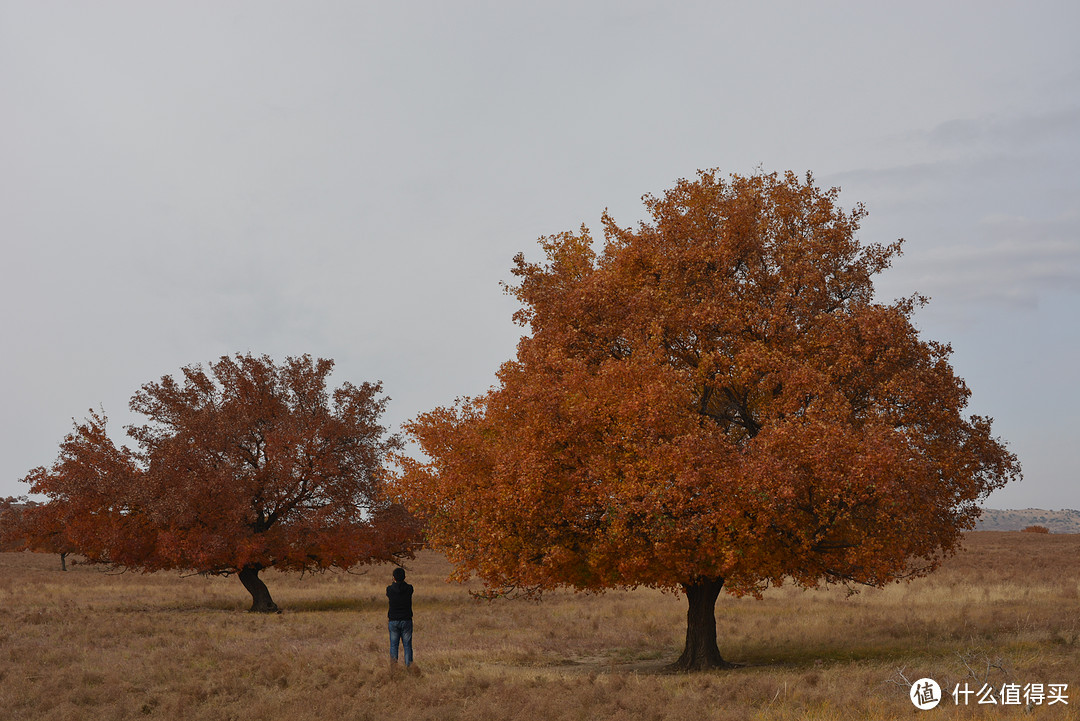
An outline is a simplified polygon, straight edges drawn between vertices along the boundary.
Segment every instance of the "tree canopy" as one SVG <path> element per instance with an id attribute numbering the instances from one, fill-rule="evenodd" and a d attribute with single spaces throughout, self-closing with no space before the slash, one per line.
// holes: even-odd
<path id="1" fill-rule="evenodd" d="M 66 556 L 77 551 L 67 538 L 66 508 L 58 503 L 42 504 L 23 497 L 9 497 L 0 500 L 0 551 L 20 551 L 31 550 L 37 552 L 58 554 L 61 561 L 61 569 L 67 571 Z"/>
<path id="2" fill-rule="evenodd" d="M 879 304 L 874 298 L 873 277 L 888 267 L 902 245 L 861 244 L 857 235 L 864 208 L 841 209 L 837 189 L 821 190 L 809 174 L 722 175 L 706 170 L 659 196 L 644 197 L 651 220 L 625 229 L 604 213 L 604 244 L 598 254 L 588 228 L 541 238 L 546 263 L 515 257 L 510 291 L 522 304 L 514 319 L 528 330 L 488 393 L 422 414 L 405 426 L 427 459 L 399 458 L 399 497 L 427 523 L 427 542 L 447 553 L 460 580 L 474 574 L 484 580 L 488 594 L 533 593 L 563 585 L 586 591 L 644 586 L 685 592 L 689 600 L 686 650 L 677 664 L 684 669 L 723 665 L 715 637 L 714 603 L 719 591 L 754 595 L 770 584 L 860 583 L 876 586 L 927 572 L 957 548 L 961 531 L 973 527 L 980 498 L 1021 474 L 1017 460 L 991 432 L 991 419 L 964 415 L 970 391 L 949 365 L 950 345 L 921 339 L 912 322 L 919 295 Z"/>
<path id="3" fill-rule="evenodd" d="M 289 571 L 314 571 L 384 560 L 410 552 L 415 526 L 406 512 L 383 497 L 380 478 L 384 456 L 401 445 L 378 422 L 386 404 L 379 383 L 344 384 L 331 392 L 325 387 L 334 362 L 305 355 L 277 365 L 267 356 L 237 355 L 209 364 L 184 367 L 180 380 L 169 376 L 144 385 L 131 399 L 130 408 L 148 421 L 126 429 L 136 448 L 117 447 L 108 435 L 105 415 L 93 412 L 62 441 L 58 458 L 51 468 L 36 468 L 25 479 L 32 492 L 50 497 L 49 506 L 63 508 L 67 538 L 88 560 L 143 570 L 185 569 L 218 574 L 237 574 L 253 597 L 252 611 L 273 611 L 277 608 L 257 573 L 271 567 Z"/>

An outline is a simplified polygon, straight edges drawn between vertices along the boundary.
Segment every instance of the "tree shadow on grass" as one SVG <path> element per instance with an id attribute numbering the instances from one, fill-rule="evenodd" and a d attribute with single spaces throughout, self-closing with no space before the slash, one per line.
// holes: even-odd
<path id="1" fill-rule="evenodd" d="M 832 666 L 874 662 L 883 663 L 908 662 L 925 655 L 925 649 L 907 648 L 886 645 L 864 646 L 851 646 L 838 644 L 832 645 L 798 646 L 775 648 L 748 649 L 732 652 L 731 656 L 738 668 L 747 669 L 773 668 L 790 670 L 813 669 L 825 665 Z"/>
<path id="2" fill-rule="evenodd" d="M 286 601 L 280 604 L 283 612 L 318 612 L 341 611 L 364 612 L 381 609 L 385 606 L 385 602 L 378 603 L 368 599 L 353 597 L 333 597 L 329 598 L 301 599 Z"/>
<path id="3" fill-rule="evenodd" d="M 251 600 L 238 597 L 234 599 L 227 598 L 194 600 L 188 599 L 180 599 L 158 605 L 126 604 L 116 607 L 116 611 L 124 613 L 139 612 L 177 613 L 222 612 L 242 614 L 248 613 Z M 289 599 L 280 603 L 280 613 L 286 614 L 302 612 L 309 613 L 344 611 L 351 612 L 370 612 L 378 610 L 385 611 L 385 604 L 362 598 L 319 598 L 315 599 Z"/>
<path id="4" fill-rule="evenodd" d="M 824 667 L 844 666 L 870 662 L 890 664 L 895 663 L 905 664 L 926 655 L 922 650 L 890 647 L 853 647 L 837 645 L 827 646 L 752 649 L 741 651 L 731 651 L 723 657 L 730 667 L 688 672 L 674 667 L 680 649 L 631 650 L 615 649 L 602 655 L 553 657 L 509 664 L 513 666 L 549 669 L 572 673 L 667 675 L 682 675 L 698 673 L 725 674 L 772 669 L 789 671 L 814 670 Z"/>

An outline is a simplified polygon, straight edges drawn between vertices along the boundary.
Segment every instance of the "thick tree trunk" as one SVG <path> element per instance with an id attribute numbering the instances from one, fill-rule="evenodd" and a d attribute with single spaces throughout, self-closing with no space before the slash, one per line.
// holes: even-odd
<path id="1" fill-rule="evenodd" d="M 67 571 L 66 558 L 67 554 L 68 553 L 64 552 L 59 553 L 61 564 L 61 571 Z"/>
<path id="2" fill-rule="evenodd" d="M 261 566 L 255 565 L 243 567 L 238 574 L 241 582 L 252 596 L 253 602 L 249 612 L 270 613 L 280 613 L 279 609 L 272 599 L 267 586 L 258 576 Z"/>
<path id="3" fill-rule="evenodd" d="M 732 668 L 733 665 L 725 661 L 720 654 L 717 644 L 715 616 L 715 604 L 724 583 L 724 578 L 707 579 L 703 578 L 692 584 L 684 584 L 683 588 L 688 600 L 687 625 L 685 645 L 682 655 L 670 668 L 677 671 L 691 671 L 721 668 Z"/>

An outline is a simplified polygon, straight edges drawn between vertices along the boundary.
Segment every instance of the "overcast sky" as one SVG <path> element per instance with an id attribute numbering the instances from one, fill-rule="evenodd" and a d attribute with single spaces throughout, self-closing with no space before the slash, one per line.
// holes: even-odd
<path id="1" fill-rule="evenodd" d="M 1080 3 L 1064 2 L 530 2 L 69 2 L 0 0 L 0 315 L 2 406 L 0 496 L 26 493 L 19 479 L 34 466 L 51 463 L 73 420 L 102 407 L 120 441 L 130 396 L 141 384 L 236 351 L 283 357 L 305 353 L 337 360 L 333 383 L 381 379 L 392 399 L 386 420 L 394 427 L 417 413 L 487 389 L 499 364 L 512 356 L 520 330 L 510 319 L 516 304 L 499 290 L 517 251 L 539 259 L 538 237 L 587 225 L 597 232 L 606 207 L 624 227 L 644 218 L 640 199 L 706 167 L 731 172 L 811 170 L 823 186 L 840 186 L 842 205 L 866 204 L 865 243 L 906 238 L 905 254 L 876 284 L 882 301 L 919 291 L 933 299 L 915 318 L 924 337 L 953 343 L 953 366 L 972 388 L 971 411 L 995 417 L 995 430 L 1021 458 L 1026 480 L 991 496 L 989 507 L 1080 508 L 1080 74 Z"/>

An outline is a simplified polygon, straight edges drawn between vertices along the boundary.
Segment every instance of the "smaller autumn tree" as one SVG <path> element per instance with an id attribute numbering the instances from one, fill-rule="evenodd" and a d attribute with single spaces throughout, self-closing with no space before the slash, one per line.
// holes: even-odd
<path id="1" fill-rule="evenodd" d="M 25 497 L 7 497 L 0 499 L 0 552 L 11 552 L 25 550 L 26 535 L 22 528 L 23 511 L 28 501 Z"/>
<path id="2" fill-rule="evenodd" d="M 37 468 L 24 478 L 32 492 L 50 497 L 47 507 L 64 508 L 66 538 L 90 561 L 143 570 L 182 569 L 214 574 L 236 574 L 253 599 L 251 611 L 272 612 L 278 609 L 259 573 L 268 568 L 300 572 L 350 567 L 410 554 L 416 527 L 406 511 L 384 499 L 379 481 L 384 456 L 401 445 L 378 422 L 386 404 L 379 383 L 345 384 L 329 393 L 326 383 L 334 362 L 305 355 L 276 365 L 268 356 L 237 355 L 209 364 L 184 367 L 180 381 L 170 376 L 144 385 L 131 399 L 130 408 L 149 422 L 126 428 L 137 447 L 117 447 L 108 435 L 105 415 L 93 412 L 62 441 L 58 458 L 51 468 Z"/>
<path id="3" fill-rule="evenodd" d="M 67 571 L 67 555 L 77 552 L 67 535 L 67 508 L 58 502 L 43 504 L 30 500 L 25 497 L 10 497 L 0 501 L 0 551 L 30 551 L 42 553 L 54 553 L 60 556 L 61 570 Z"/>
<path id="4" fill-rule="evenodd" d="M 523 305 L 514 318 L 528 330 L 489 393 L 422 414 L 404 427 L 427 458 L 399 457 L 398 494 L 426 523 L 428 542 L 455 563 L 457 579 L 479 575 L 491 596 L 566 586 L 585 591 L 644 586 L 682 592 L 688 603 L 685 647 L 675 667 L 685 670 L 725 666 L 716 639 L 715 604 L 719 593 L 756 594 L 768 585 L 790 582 L 809 587 L 832 582 L 877 585 L 927 572 L 958 547 L 961 531 L 974 527 L 980 498 L 1021 474 L 1017 460 L 991 432 L 991 419 L 963 414 L 970 391 L 949 365 L 950 346 L 921 339 L 910 320 L 920 297 L 876 303 L 872 278 L 887 267 L 901 245 L 860 244 L 857 233 L 863 209 L 846 210 L 837 204 L 837 191 L 818 189 L 811 176 L 764 174 L 724 177 L 710 170 L 644 202 L 652 218 L 636 228 L 622 228 L 604 214 L 605 244 L 597 255 L 587 228 L 542 239 L 546 263 L 515 259 L 512 293 Z"/>

